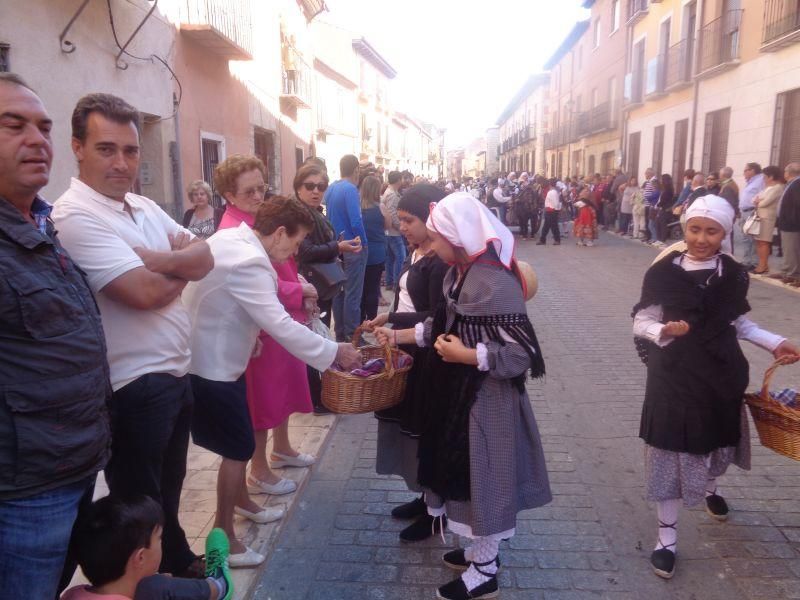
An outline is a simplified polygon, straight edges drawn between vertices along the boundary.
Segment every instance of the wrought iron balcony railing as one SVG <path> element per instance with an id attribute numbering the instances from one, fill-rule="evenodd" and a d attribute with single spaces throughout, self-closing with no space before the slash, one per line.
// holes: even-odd
<path id="1" fill-rule="evenodd" d="M 762 36 L 762 49 L 768 50 L 777 49 L 786 44 L 800 40 L 800 5 L 795 0 L 765 0 L 764 16 Z"/>
<path id="2" fill-rule="evenodd" d="M 667 52 L 665 62 L 665 88 L 669 90 L 691 82 L 692 48 L 692 39 L 687 38 L 671 46 Z"/>
<path id="3" fill-rule="evenodd" d="M 179 3 L 180 27 L 182 32 L 197 43 L 226 58 L 238 60 L 251 60 L 253 53 L 253 32 L 250 0 L 185 0 Z"/>
<path id="4" fill-rule="evenodd" d="M 706 72 L 736 63 L 740 55 L 740 32 L 743 10 L 739 9 L 728 11 L 702 28 L 699 38 L 702 44 L 698 71 L 698 75 L 708 74 Z"/>

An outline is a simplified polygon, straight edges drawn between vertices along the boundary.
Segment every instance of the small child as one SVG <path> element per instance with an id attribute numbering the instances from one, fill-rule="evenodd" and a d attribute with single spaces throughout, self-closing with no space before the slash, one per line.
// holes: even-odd
<path id="1" fill-rule="evenodd" d="M 229 600 L 232 596 L 233 588 L 227 565 L 229 546 L 227 537 L 221 529 L 212 529 L 206 541 L 206 580 L 181 579 L 157 574 L 162 555 L 163 513 L 158 503 L 145 495 L 127 502 L 107 495 L 94 503 L 85 519 L 76 525 L 75 545 L 79 566 L 92 585 L 78 585 L 68 590 L 61 596 L 61 600 L 164 600 L 177 597 L 195 600 Z"/>

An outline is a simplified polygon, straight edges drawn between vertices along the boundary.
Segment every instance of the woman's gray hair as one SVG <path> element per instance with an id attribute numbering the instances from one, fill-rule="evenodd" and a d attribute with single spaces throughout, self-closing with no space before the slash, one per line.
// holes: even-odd
<path id="1" fill-rule="evenodd" d="M 206 194 L 210 205 L 213 198 L 213 193 L 212 189 L 208 183 L 203 180 L 195 180 L 188 185 L 187 191 L 187 195 L 191 201 L 191 195 L 198 189 L 202 189 Z"/>

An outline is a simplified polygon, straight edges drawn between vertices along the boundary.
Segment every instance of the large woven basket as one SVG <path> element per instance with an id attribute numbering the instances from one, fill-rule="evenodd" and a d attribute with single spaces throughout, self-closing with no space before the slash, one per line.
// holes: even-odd
<path id="1" fill-rule="evenodd" d="M 800 409 L 787 408 L 769 396 L 769 384 L 776 370 L 789 362 L 785 357 L 775 361 L 771 367 L 766 371 L 762 388 L 759 393 L 749 393 L 744 396 L 755 424 L 762 444 L 780 454 L 796 460 L 800 460 Z"/>
<path id="2" fill-rule="evenodd" d="M 347 373 L 328 369 L 322 375 L 322 389 L 321 400 L 324 406 L 335 413 L 344 414 L 358 414 L 383 410 L 396 405 L 403 399 L 410 365 L 402 368 L 396 368 L 400 356 L 407 354 L 396 348 L 391 348 L 388 344 L 384 346 L 365 346 L 360 348 L 363 360 L 384 357 L 386 361 L 386 369 L 381 373 L 367 377 L 360 377 Z M 353 335 L 353 346 L 357 347 L 363 328 L 359 327 Z"/>

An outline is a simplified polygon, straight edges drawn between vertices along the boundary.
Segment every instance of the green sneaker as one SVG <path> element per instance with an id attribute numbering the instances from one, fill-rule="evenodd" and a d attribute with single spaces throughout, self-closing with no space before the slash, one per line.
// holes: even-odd
<path id="1" fill-rule="evenodd" d="M 231 578 L 228 564 L 229 548 L 229 541 L 225 532 L 219 528 L 214 528 L 208 534 L 205 547 L 206 566 L 205 575 L 215 579 L 224 579 L 227 589 L 226 594 L 218 600 L 230 600 L 233 596 L 233 583 Z"/>

